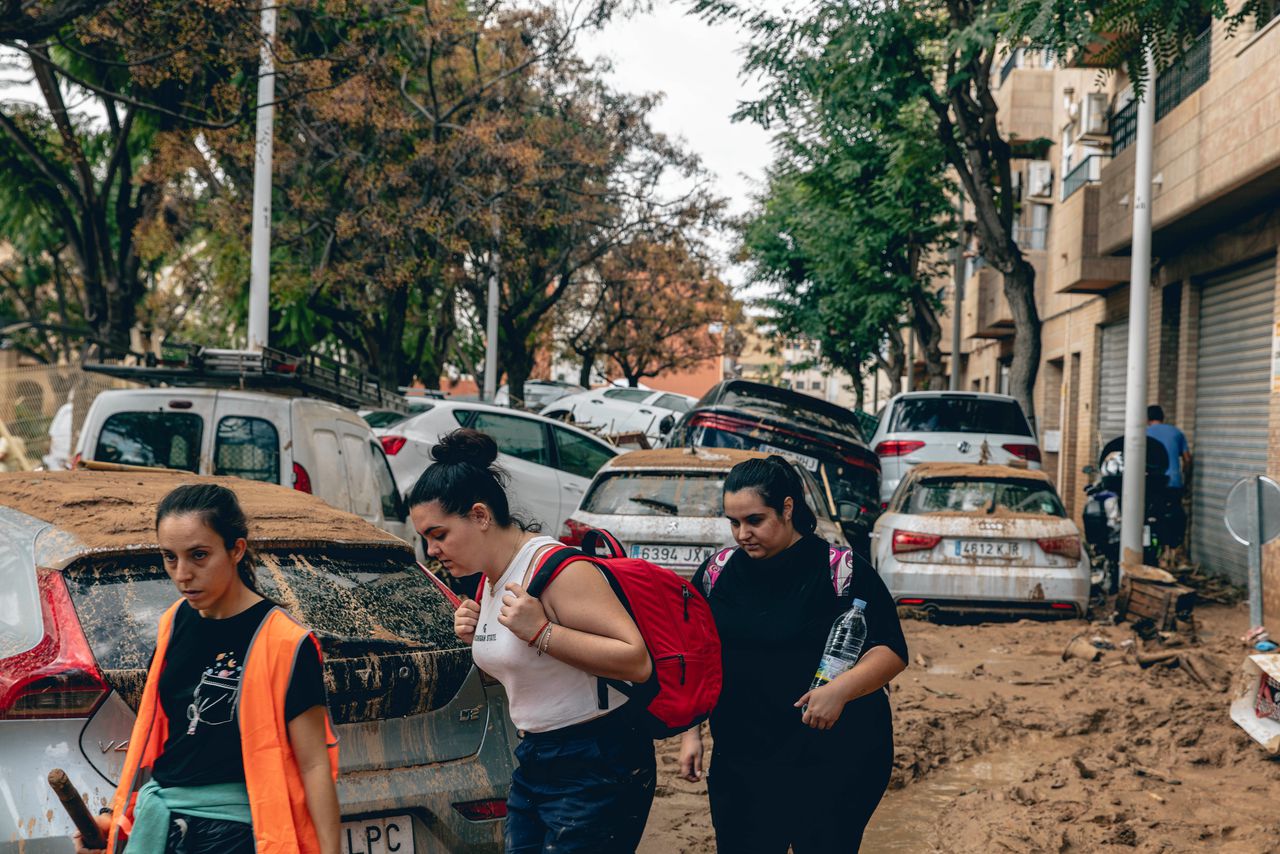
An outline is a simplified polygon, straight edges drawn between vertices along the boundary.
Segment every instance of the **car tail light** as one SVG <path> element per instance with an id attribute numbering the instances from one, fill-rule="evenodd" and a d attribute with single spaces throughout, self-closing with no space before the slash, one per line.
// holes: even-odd
<path id="1" fill-rule="evenodd" d="M 926 600 L 919 598 L 903 598 L 898 600 L 898 605 L 923 605 Z"/>
<path id="2" fill-rule="evenodd" d="M 1010 443 L 1002 446 L 1005 451 L 1014 456 L 1025 461 L 1038 463 L 1042 461 L 1041 451 L 1037 444 L 1014 444 Z"/>
<path id="3" fill-rule="evenodd" d="M 591 527 L 571 518 L 565 520 L 560 537 L 561 542 L 567 545 L 575 547 L 581 546 L 583 537 L 590 529 Z"/>
<path id="4" fill-rule="evenodd" d="M 941 536 L 924 534 L 909 531 L 895 530 L 892 539 L 892 550 L 895 554 L 933 549 L 941 540 Z"/>
<path id="5" fill-rule="evenodd" d="M 300 464 L 294 461 L 293 466 L 294 481 L 293 486 L 295 490 L 307 493 L 312 493 L 312 486 L 308 471 Z"/>
<path id="6" fill-rule="evenodd" d="M 880 466 L 878 458 L 873 456 L 864 457 L 847 454 L 841 454 L 842 460 L 851 465 L 869 470 L 877 474 L 880 474 Z"/>
<path id="7" fill-rule="evenodd" d="M 880 457 L 891 457 L 904 456 L 925 447 L 924 441 L 910 440 L 888 440 L 879 443 L 874 450 L 875 454 Z"/>
<path id="8" fill-rule="evenodd" d="M 0 661 L 0 720 L 44 718 L 76 718 L 89 716 L 112 690 L 103 679 L 81 627 L 63 577 L 55 570 L 39 570 L 39 591 L 45 633 L 39 643 L 31 649 Z"/>
<path id="9" fill-rule="evenodd" d="M 388 456 L 394 456 L 403 448 L 407 440 L 405 436 L 391 435 L 383 435 L 380 439 L 383 449 Z"/>
<path id="10" fill-rule="evenodd" d="M 1051 604 L 1051 609 L 1060 610 L 1068 610 L 1075 611 L 1077 607 L 1071 603 L 1056 602 Z"/>
<path id="11" fill-rule="evenodd" d="M 475 822 L 495 820 L 505 818 L 507 814 L 507 805 L 505 799 L 494 799 L 481 800 L 455 803 L 451 806 L 467 820 Z"/>
<path id="12" fill-rule="evenodd" d="M 1037 539 L 1038 545 L 1047 554 L 1059 555 L 1074 560 L 1078 560 L 1081 553 L 1081 542 L 1079 536 L 1064 536 L 1066 537 L 1047 538 Z"/>

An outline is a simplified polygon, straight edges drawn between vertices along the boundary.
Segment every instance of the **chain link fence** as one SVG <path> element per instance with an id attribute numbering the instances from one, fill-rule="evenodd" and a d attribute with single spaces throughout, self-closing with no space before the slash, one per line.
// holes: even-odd
<path id="1" fill-rule="evenodd" d="M 71 403 L 70 418 L 62 418 L 54 432 L 61 432 L 67 459 L 49 460 L 49 464 L 68 464 L 78 440 L 80 428 L 93 401 L 100 392 L 108 389 L 137 387 L 134 383 L 83 371 L 75 366 L 25 366 L 0 370 L 0 471 L 22 471 L 46 467 L 46 458 L 50 453 L 55 418 L 64 404 Z"/>

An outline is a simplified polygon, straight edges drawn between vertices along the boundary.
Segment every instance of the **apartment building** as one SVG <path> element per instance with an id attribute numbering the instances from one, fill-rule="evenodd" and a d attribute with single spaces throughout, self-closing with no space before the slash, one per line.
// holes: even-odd
<path id="1" fill-rule="evenodd" d="M 1153 254 L 1148 343 L 1149 395 L 1188 436 L 1193 450 L 1191 553 L 1205 566 L 1243 583 L 1247 556 L 1223 526 L 1225 493 L 1238 478 L 1254 473 L 1280 474 L 1280 261 L 1280 9 L 1276 16 L 1230 33 L 1215 20 L 1179 63 L 1155 81 L 1156 113 L 1153 176 Z M 1083 504 L 1081 467 L 1094 462 L 1104 442 L 1123 432 L 1127 347 L 1136 104 L 1124 75 L 1059 65 L 1031 51 L 1015 50 L 995 73 L 1001 125 L 1011 139 L 1052 143 L 1023 146 L 1037 158 L 1016 161 L 1022 203 L 1016 237 L 1037 272 L 1037 300 L 1043 322 L 1043 353 L 1035 397 L 1045 461 L 1071 511 L 1078 516 Z M 1005 389 L 1013 329 L 1000 275 L 975 255 L 968 260 L 961 322 L 964 342 L 959 359 L 963 388 L 996 391 Z M 1280 545 L 1265 554 L 1266 615 L 1280 621 Z"/>

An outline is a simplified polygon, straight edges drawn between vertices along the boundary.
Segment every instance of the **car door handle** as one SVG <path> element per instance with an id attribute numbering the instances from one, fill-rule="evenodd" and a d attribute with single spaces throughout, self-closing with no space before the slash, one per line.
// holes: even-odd
<path id="1" fill-rule="evenodd" d="M 647 414 L 652 414 L 652 410 L 645 408 L 641 408 L 638 410 L 640 413 Z"/>

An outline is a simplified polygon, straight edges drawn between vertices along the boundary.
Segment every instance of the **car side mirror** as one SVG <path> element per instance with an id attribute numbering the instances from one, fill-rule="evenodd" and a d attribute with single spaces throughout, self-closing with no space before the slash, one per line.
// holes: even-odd
<path id="1" fill-rule="evenodd" d="M 665 435 L 669 433 L 673 428 L 675 424 L 675 419 L 673 415 L 668 414 L 659 421 L 659 430 L 660 434 Z"/>
<path id="2" fill-rule="evenodd" d="M 855 522 L 861 517 L 863 512 L 861 507 L 855 503 L 846 501 L 840 501 L 837 505 L 838 518 L 840 522 Z"/>
<path id="3" fill-rule="evenodd" d="M 1082 468 L 1083 474 L 1091 476 L 1097 474 L 1098 470 L 1094 465 L 1087 465 Z"/>

